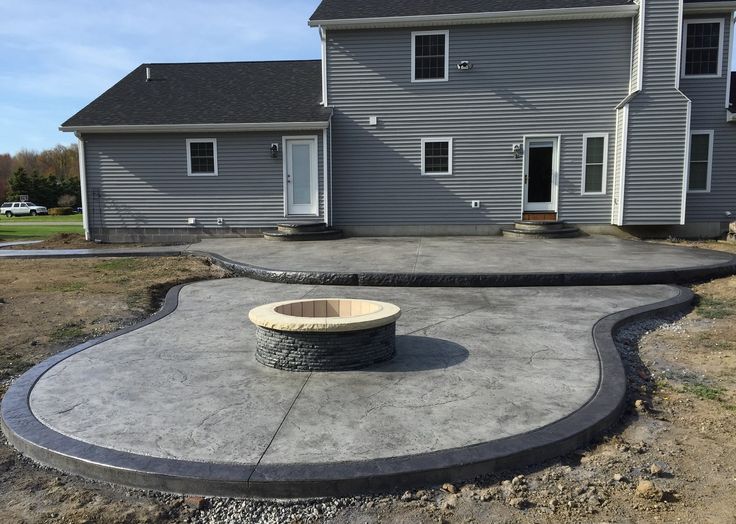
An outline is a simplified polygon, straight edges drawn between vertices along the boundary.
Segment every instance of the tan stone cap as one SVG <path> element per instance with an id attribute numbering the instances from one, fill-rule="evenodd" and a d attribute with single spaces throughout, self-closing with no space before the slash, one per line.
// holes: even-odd
<path id="1" fill-rule="evenodd" d="M 278 302 L 256 307 L 249 312 L 249 319 L 256 325 L 270 329 L 289 332 L 342 332 L 355 331 L 379 327 L 395 322 L 401 315 L 400 307 L 389 303 L 361 299 L 327 298 Z"/>

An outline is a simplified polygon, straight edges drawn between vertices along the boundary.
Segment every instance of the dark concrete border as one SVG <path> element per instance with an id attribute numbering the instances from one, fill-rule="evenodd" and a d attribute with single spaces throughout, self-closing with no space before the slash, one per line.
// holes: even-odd
<path id="1" fill-rule="evenodd" d="M 231 271 L 237 275 L 261 281 L 280 283 L 315 285 L 394 287 L 523 287 L 576 286 L 639 285 L 664 284 L 684 284 L 720 278 L 736 274 L 736 256 L 730 254 L 730 260 L 719 264 L 673 269 L 660 269 L 613 272 L 579 272 L 479 273 L 394 273 L 309 271 L 277 270 L 235 261 L 214 253 L 193 250 L 188 253 L 209 258 L 212 262 Z"/>
<path id="2" fill-rule="evenodd" d="M 536 463 L 567 453 L 589 442 L 594 435 L 606 429 L 620 417 L 626 389 L 625 372 L 612 335 L 624 323 L 689 310 L 694 297 L 690 290 L 680 287 L 678 295 L 668 300 L 612 314 L 598 321 L 591 330 L 600 361 L 600 380 L 596 393 L 583 407 L 566 417 L 544 427 L 523 434 L 471 446 L 411 456 L 332 464 L 246 465 L 220 464 L 156 458 L 117 451 L 79 441 L 56 432 L 36 419 L 30 408 L 29 398 L 32 388 L 44 373 L 63 360 L 98 344 L 157 321 L 174 311 L 178 304 L 178 295 L 183 285 L 169 290 L 162 310 L 144 322 L 67 350 L 37 365 L 13 383 L 1 403 L 2 428 L 9 441 L 24 454 L 43 464 L 87 477 L 143 489 L 218 496 L 244 496 L 274 498 L 295 498 L 352 495 L 358 493 L 381 492 L 473 478 L 494 471 Z"/>

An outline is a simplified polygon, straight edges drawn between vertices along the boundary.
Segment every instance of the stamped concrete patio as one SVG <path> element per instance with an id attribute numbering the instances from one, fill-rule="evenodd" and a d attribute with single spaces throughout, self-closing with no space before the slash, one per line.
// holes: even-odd
<path id="1" fill-rule="evenodd" d="M 426 288 L 335 288 L 267 283 L 237 279 L 193 284 L 182 288 L 176 308 L 176 293 L 169 297 L 167 316 L 116 337 L 69 351 L 35 368 L 15 384 L 3 402 L 3 423 L 12 443 L 39 461 L 84 475 L 145 488 L 206 494 L 282 497 L 333 495 L 377 490 L 463 478 L 506 465 L 533 462 L 573 449 L 616 418 L 624 390 L 623 372 L 609 337 L 614 323 L 602 324 L 598 320 L 617 312 L 658 302 L 687 304 L 682 289 L 670 286 L 473 289 Z M 337 295 L 394 302 L 404 310 L 398 325 L 397 358 L 362 371 L 331 373 L 291 373 L 262 366 L 254 360 L 254 328 L 245 317 L 251 307 L 276 300 L 327 297 Z"/>

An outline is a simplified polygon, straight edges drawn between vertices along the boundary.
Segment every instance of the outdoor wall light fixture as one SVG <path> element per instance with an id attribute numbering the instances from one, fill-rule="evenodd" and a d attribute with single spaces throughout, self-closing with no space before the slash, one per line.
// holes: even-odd
<path id="1" fill-rule="evenodd" d="M 271 158 L 278 158 L 279 148 L 279 144 L 277 143 L 272 143 L 270 147 L 270 150 Z"/>
<path id="2" fill-rule="evenodd" d="M 521 144 L 513 144 L 512 147 L 512 152 L 514 156 L 515 159 L 519 159 L 519 158 L 523 157 L 523 148 Z"/>

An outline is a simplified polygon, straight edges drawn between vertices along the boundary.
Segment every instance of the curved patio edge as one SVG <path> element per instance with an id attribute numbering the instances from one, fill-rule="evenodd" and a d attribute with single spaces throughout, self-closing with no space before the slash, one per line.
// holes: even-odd
<path id="1" fill-rule="evenodd" d="M 729 261 L 717 264 L 676 269 L 609 272 L 545 272 L 523 273 L 402 273 L 303 271 L 271 269 L 232 260 L 215 253 L 192 250 L 190 254 L 209 258 L 214 263 L 240 276 L 266 282 L 292 284 L 346 286 L 403 287 L 527 287 L 632 285 L 683 284 L 720 278 L 736 274 L 736 256 L 732 255 Z"/>
<path id="2" fill-rule="evenodd" d="M 617 329 L 629 322 L 686 311 L 690 308 L 694 295 L 690 290 L 679 287 L 677 296 L 664 301 L 615 313 L 601 319 L 592 327 L 592 335 L 599 358 L 601 374 L 596 392 L 586 404 L 566 417 L 544 427 L 525 433 L 471 446 L 411 456 L 329 464 L 295 464 L 272 466 L 249 464 L 210 463 L 152 457 L 123 452 L 86 443 L 59 433 L 41 423 L 32 413 L 29 402 L 30 392 L 43 374 L 67 358 L 98 344 L 158 321 L 176 310 L 181 285 L 170 290 L 160 311 L 145 321 L 64 351 L 35 366 L 15 381 L 5 395 L 0 409 L 2 428 L 9 442 L 25 455 L 41 464 L 96 480 L 120 484 L 135 488 L 211 496 L 279 498 L 310 498 L 343 496 L 407 489 L 444 482 L 466 480 L 495 471 L 537 463 L 566 454 L 584 445 L 619 419 L 623 406 L 626 389 L 626 376 L 613 336 Z"/>
<path id="3" fill-rule="evenodd" d="M 186 256 L 190 255 L 203 257 L 238 276 L 272 283 L 344 286 L 403 287 L 528 287 L 642 285 L 663 284 L 685 284 L 736 275 L 736 255 L 720 252 L 730 256 L 729 260 L 722 263 L 673 269 L 662 269 L 619 271 L 578 272 L 458 273 L 427 273 L 293 270 L 285 270 L 259 266 L 231 259 L 210 251 L 172 247 L 151 249 L 146 248 L 98 250 L 94 249 L 72 250 L 50 250 L 46 253 L 35 251 L 26 252 L 18 251 L 5 253 L 0 249 L 0 259 L 146 257 Z"/>

